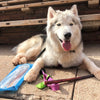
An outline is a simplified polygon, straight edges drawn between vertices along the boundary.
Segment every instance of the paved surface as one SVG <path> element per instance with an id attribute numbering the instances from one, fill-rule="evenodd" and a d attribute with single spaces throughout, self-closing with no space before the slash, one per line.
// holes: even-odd
<path id="1" fill-rule="evenodd" d="M 35 85 L 43 80 L 39 78 L 38 77 L 37 81 L 29 84 L 29 83 L 24 82 L 21 86 L 17 92 L 0 92 L 0 100 L 10 100 L 14 99 L 23 100 L 100 100 L 100 80 L 99 82 L 96 78 L 92 78 L 70 83 L 67 82 L 60 85 L 60 90 L 55 92 L 51 90 L 48 88 L 46 88 L 42 90 L 37 89 Z M 2 46 L 1 44 L 0 49 L 0 82 L 14 67 L 11 62 L 11 61 L 14 56 L 14 52 L 13 54 L 11 50 L 12 46 Z M 55 79 L 68 78 L 75 77 L 76 73 L 77 72 L 77 76 L 87 75 L 90 73 L 86 71 L 81 69 L 78 69 L 78 72 L 75 70 L 77 70 L 76 68 L 66 69 L 46 68 L 46 72 L 52 76 L 54 80 Z M 100 66 L 100 45 L 98 44 L 94 45 L 92 44 L 90 45 L 86 45 L 85 48 L 85 52 L 89 57 L 90 58 L 99 66 Z"/>

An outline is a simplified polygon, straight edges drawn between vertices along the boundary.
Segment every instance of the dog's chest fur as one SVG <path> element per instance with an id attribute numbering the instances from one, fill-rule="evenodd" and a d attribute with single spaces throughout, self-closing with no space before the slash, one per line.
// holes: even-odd
<path id="1" fill-rule="evenodd" d="M 61 55 L 58 59 L 58 63 L 62 65 L 62 67 L 66 68 L 67 67 L 77 66 L 81 64 L 82 60 L 80 59 L 81 57 L 80 58 L 81 54 L 80 52 L 80 54 L 76 52 L 75 53 L 73 52 L 67 52 L 69 53 L 65 53 L 61 54 Z"/>
<path id="2" fill-rule="evenodd" d="M 58 53 L 54 51 L 53 52 L 51 48 L 50 50 L 47 49 L 43 55 L 43 59 L 44 59 L 45 66 L 57 66 L 59 64 L 63 66 L 61 67 L 67 68 L 68 67 L 77 66 L 81 64 L 82 62 L 82 50 L 81 52 L 80 48 L 74 52 L 71 52 L 67 51 L 69 52 Z"/>

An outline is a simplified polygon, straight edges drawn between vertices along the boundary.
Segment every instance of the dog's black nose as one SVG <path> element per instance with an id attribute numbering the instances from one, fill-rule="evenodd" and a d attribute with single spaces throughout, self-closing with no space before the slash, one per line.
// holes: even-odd
<path id="1" fill-rule="evenodd" d="M 67 33 L 63 36 L 67 39 L 69 39 L 71 37 L 71 33 L 69 32 Z"/>

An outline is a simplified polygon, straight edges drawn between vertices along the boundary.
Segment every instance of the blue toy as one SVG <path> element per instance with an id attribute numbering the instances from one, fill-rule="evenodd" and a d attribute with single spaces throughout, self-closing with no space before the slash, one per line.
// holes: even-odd
<path id="1" fill-rule="evenodd" d="M 19 87 L 22 83 L 24 81 L 24 77 L 28 71 L 32 68 L 33 64 L 20 64 L 22 65 L 18 65 L 4 78 L 0 83 L 0 91 L 17 91 Z"/>

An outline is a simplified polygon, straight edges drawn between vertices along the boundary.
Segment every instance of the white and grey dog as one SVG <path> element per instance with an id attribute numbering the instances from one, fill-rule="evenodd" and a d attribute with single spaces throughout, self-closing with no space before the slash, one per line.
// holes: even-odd
<path id="1" fill-rule="evenodd" d="M 70 10 L 66 9 L 67 10 L 63 11 L 58 10 L 56 11 L 51 7 L 48 8 L 47 21 L 47 25 L 46 29 L 47 33 L 47 37 L 44 43 L 44 37 L 46 37 L 42 34 L 34 36 L 27 40 L 19 44 L 17 50 L 17 55 L 14 57 L 13 62 L 15 65 L 23 63 L 26 63 L 30 58 L 34 58 L 34 60 L 43 49 L 44 48 L 46 48 L 45 52 L 34 62 L 34 66 L 32 68 L 26 75 L 24 79 L 26 81 L 30 82 L 35 81 L 39 73 L 40 69 L 44 67 L 45 66 L 58 66 L 59 64 L 62 65 L 63 68 L 65 68 L 73 66 L 78 66 L 83 64 L 85 68 L 93 74 L 94 74 L 97 79 L 100 79 L 100 68 L 95 65 L 83 52 L 83 45 L 81 35 L 81 31 L 82 27 L 79 16 L 78 15 L 77 6 L 75 5 L 74 4 Z"/>

